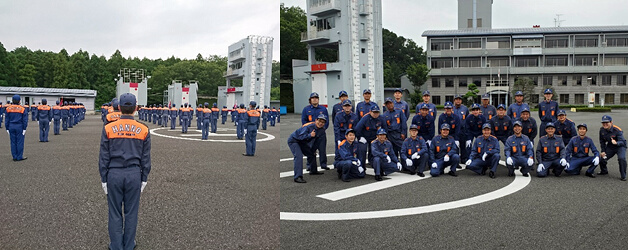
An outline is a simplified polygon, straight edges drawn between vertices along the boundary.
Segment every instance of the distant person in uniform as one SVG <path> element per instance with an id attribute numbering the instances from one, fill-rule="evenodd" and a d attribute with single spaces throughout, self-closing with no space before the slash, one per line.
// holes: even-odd
<path id="1" fill-rule="evenodd" d="M 401 150 L 401 154 L 400 156 L 403 169 L 407 171 L 412 175 L 417 174 L 421 177 L 425 176 L 423 172 L 426 166 L 429 159 L 429 149 L 426 142 L 422 137 L 418 136 L 418 127 L 415 123 L 410 126 L 410 136 L 404 140 Z"/>
<path id="2" fill-rule="evenodd" d="M 548 88 L 544 90 L 544 95 L 545 99 L 539 103 L 538 109 L 538 113 L 540 121 L 541 127 L 539 128 L 540 136 L 545 136 L 545 127 L 546 123 L 551 122 L 558 126 L 556 123 L 558 119 L 559 105 L 556 101 L 552 101 L 553 93 L 551 89 Z M 568 140 L 564 143 L 566 144 L 570 141 Z M 561 133 L 556 133 L 559 134 Z"/>
<path id="3" fill-rule="evenodd" d="M 588 129 L 586 124 L 582 123 L 577 126 L 578 130 L 578 136 L 572 137 L 566 147 L 566 159 L 568 162 L 567 168 L 565 168 L 565 173 L 572 175 L 579 175 L 583 166 L 589 165 L 585 175 L 588 177 L 595 178 L 594 172 L 596 167 L 600 164 L 600 154 L 594 144 L 593 140 L 586 136 Z M 588 155 L 590 151 L 594 155 L 592 156 Z"/>
<path id="4" fill-rule="evenodd" d="M 602 126 L 599 132 L 599 138 L 601 151 L 600 155 L 602 159 L 600 163 L 600 171 L 599 175 L 604 175 L 608 174 L 607 164 L 609 159 L 616 155 L 618 160 L 620 174 L 620 178 L 622 181 L 626 181 L 626 150 L 627 144 L 621 128 L 613 124 L 611 116 L 605 114 L 602 118 Z"/>
<path id="5" fill-rule="evenodd" d="M 338 178 L 345 182 L 349 182 L 353 178 L 365 178 L 365 172 L 358 157 L 358 142 L 354 139 L 356 139 L 355 132 L 352 128 L 345 131 L 344 139 L 338 144 L 337 148 L 338 156 L 335 161 L 334 164 L 338 174 Z M 357 117 L 349 108 L 349 112 Z M 334 126 L 338 126 L 335 123 Z"/>
<path id="6" fill-rule="evenodd" d="M 11 149 L 11 153 L 14 161 L 26 160 L 28 158 L 23 157 L 24 143 L 24 138 L 28 123 L 28 114 L 25 107 L 20 104 L 21 97 L 17 94 L 12 97 L 12 104 L 6 108 L 6 113 L 5 126 L 6 130 L 10 137 Z"/>
<path id="7" fill-rule="evenodd" d="M 515 103 L 512 104 L 508 107 L 507 114 L 512 120 L 520 118 L 521 112 L 524 108 L 528 108 L 529 110 L 529 106 L 528 104 L 523 102 L 524 98 L 524 95 L 522 91 L 517 91 L 515 94 Z"/>
<path id="8" fill-rule="evenodd" d="M 51 107 L 47 105 L 47 99 L 42 99 L 42 104 L 37 107 L 38 111 L 36 112 L 37 116 L 37 120 L 39 125 L 40 134 L 39 137 L 40 142 L 48 142 L 48 138 L 50 127 L 51 122 L 52 124 L 52 112 L 53 114 Z"/>
<path id="9" fill-rule="evenodd" d="M 256 105 L 256 101 L 251 101 L 249 105 L 249 109 L 246 114 L 247 118 L 245 124 L 245 135 L 246 139 L 245 142 L 246 152 L 242 155 L 249 156 L 254 156 L 256 148 L 256 141 L 257 131 L 259 127 L 261 113 L 255 109 Z"/>
<path id="10" fill-rule="evenodd" d="M 2 128 L 3 119 L 5 114 L 6 108 L 8 106 L 7 104 L 3 105 L 1 101 L 0 103 L 0 128 Z"/>
<path id="11" fill-rule="evenodd" d="M 454 137 L 449 135 L 450 129 L 451 129 L 448 123 L 443 123 L 440 128 L 440 134 L 435 136 L 434 137 L 429 148 L 429 154 L 431 165 L 430 176 L 437 177 L 444 174 L 445 167 L 450 166 L 450 170 L 448 174 L 455 177 L 457 176 L 456 169 L 459 163 L 460 159 L 458 147 L 456 146 Z"/>
<path id="12" fill-rule="evenodd" d="M 426 89 L 423 93 L 423 102 L 418 104 L 417 103 L 416 109 L 417 115 L 419 111 L 422 104 L 426 104 L 428 108 L 428 114 L 433 117 L 436 118 L 437 116 L 437 110 L 435 104 L 431 103 L 430 104 L 431 97 L 430 92 L 427 90 Z"/>
<path id="13" fill-rule="evenodd" d="M 106 119 L 108 124 L 112 122 L 116 121 L 120 118 L 121 114 L 121 113 L 119 110 L 119 102 L 117 98 L 114 98 L 111 102 L 113 107 L 113 111 L 109 112 Z"/>
<path id="14" fill-rule="evenodd" d="M 52 115 L 54 120 L 53 123 L 53 127 L 54 135 L 58 135 L 60 134 L 61 114 L 62 108 L 60 105 L 59 107 L 60 101 L 56 101 L 56 105 L 52 107 L 53 113 Z"/>
<path id="15" fill-rule="evenodd" d="M 536 151 L 536 155 L 538 163 L 537 170 L 537 177 L 547 177 L 550 168 L 553 173 L 556 177 L 559 177 L 564 169 L 567 165 L 565 147 L 561 136 L 555 134 L 556 129 L 554 123 L 548 122 L 545 127 L 546 135 L 541 137 L 539 140 Z"/>
<path id="16" fill-rule="evenodd" d="M 62 127 L 63 131 L 68 131 L 70 109 L 67 102 L 64 102 L 64 105 L 62 106 L 61 115 L 62 123 Z M 106 122 L 106 118 L 105 116 L 105 120 Z"/>
<path id="17" fill-rule="evenodd" d="M 522 133 L 522 125 L 521 121 L 515 121 L 513 125 L 513 130 L 514 134 L 509 137 L 506 141 L 505 145 L 504 152 L 506 159 L 506 165 L 508 169 L 508 176 L 514 176 L 514 170 L 520 168 L 521 168 L 521 172 L 524 177 L 528 177 L 530 169 L 534 163 L 534 150 L 531 143 L 529 139 L 526 135 Z"/>
<path id="18" fill-rule="evenodd" d="M 471 170 L 481 175 L 485 175 L 486 171 L 490 168 L 489 175 L 490 178 L 496 178 L 495 173 L 496 173 L 500 158 L 500 151 L 499 140 L 495 136 L 491 135 L 491 129 L 492 127 L 490 123 L 485 123 L 482 127 L 482 135 L 477 137 L 474 141 L 469 158 L 466 163 L 466 168 Z"/>
<path id="19" fill-rule="evenodd" d="M 144 124 L 133 120 L 133 114 L 136 108 L 136 99 L 133 94 L 125 93 L 119 98 L 119 108 L 122 114 L 119 119 L 104 126 L 101 137 L 99 163 L 99 170 L 103 189 L 107 197 L 108 202 L 109 218 L 108 228 L 110 241 L 109 249 L 133 249 L 137 243 L 135 242 L 140 196 L 147 184 L 147 178 L 151 169 L 151 142 L 149 128 Z"/>

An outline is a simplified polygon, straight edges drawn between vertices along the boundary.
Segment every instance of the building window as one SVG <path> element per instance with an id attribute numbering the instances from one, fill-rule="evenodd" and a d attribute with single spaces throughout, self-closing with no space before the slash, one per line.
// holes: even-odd
<path id="1" fill-rule="evenodd" d="M 454 83 L 453 78 L 445 78 L 445 87 L 454 87 Z"/>
<path id="2" fill-rule="evenodd" d="M 452 104 L 454 100 L 454 96 L 452 95 L 446 95 L 445 98 L 445 102 L 452 102 Z"/>
<path id="3" fill-rule="evenodd" d="M 482 78 L 477 77 L 475 78 L 473 78 L 473 83 L 477 86 L 475 87 L 480 87 L 482 86 L 481 79 Z"/>
<path id="4" fill-rule="evenodd" d="M 473 39 L 475 40 L 460 40 L 459 43 L 459 49 L 480 49 L 481 47 L 481 41 L 479 40 Z"/>
<path id="5" fill-rule="evenodd" d="M 476 24 L 478 28 L 481 28 L 482 26 L 482 18 L 477 18 L 477 20 Z"/>
<path id="6" fill-rule="evenodd" d="M 611 75 L 602 75 L 602 81 L 601 85 L 603 85 L 610 86 L 611 84 Z"/>
<path id="7" fill-rule="evenodd" d="M 627 62 L 628 61 L 627 59 L 628 57 L 625 55 L 606 55 L 604 59 L 604 65 L 607 66 L 623 66 L 628 65 Z"/>
<path id="8" fill-rule="evenodd" d="M 442 104 L 441 103 L 441 97 L 439 96 L 432 96 L 431 99 L 433 104 L 438 105 Z"/>
<path id="9" fill-rule="evenodd" d="M 628 104 L 628 94 L 622 93 L 624 94 L 620 94 L 620 104 Z"/>
<path id="10" fill-rule="evenodd" d="M 593 75 L 589 75 L 588 77 L 587 75 L 587 80 L 590 84 L 591 85 L 598 85 L 596 84 L 597 76 Z"/>
<path id="11" fill-rule="evenodd" d="M 529 78 L 533 81 L 535 86 L 538 86 L 539 81 L 538 80 L 538 76 L 526 76 Z"/>
<path id="12" fill-rule="evenodd" d="M 540 99 L 539 100 L 539 95 L 535 94 L 533 94 L 530 96 L 530 100 L 529 103 L 534 104 L 538 104 Z"/>
<path id="13" fill-rule="evenodd" d="M 432 87 L 435 88 L 440 88 L 440 78 L 432 78 Z"/>
<path id="14" fill-rule="evenodd" d="M 364 72 L 362 75 L 363 80 L 364 79 L 366 78 L 366 74 Z"/>
<path id="15" fill-rule="evenodd" d="M 572 77 L 572 79 L 574 82 L 574 86 L 582 86 L 582 76 L 578 75 L 576 75 Z"/>
<path id="16" fill-rule="evenodd" d="M 605 104 L 614 104 L 614 94 L 605 94 Z"/>
<path id="17" fill-rule="evenodd" d="M 453 66 L 453 60 L 451 59 L 433 59 L 431 62 L 431 68 L 435 69 L 444 68 L 452 68 Z"/>
<path id="18" fill-rule="evenodd" d="M 467 79 L 466 77 L 464 78 L 459 78 L 459 87 L 467 87 Z"/>
<path id="19" fill-rule="evenodd" d="M 575 98 L 574 104 L 584 104 L 584 94 L 575 94 L 574 97 L 575 97 L 574 100 Z"/>
<path id="20" fill-rule="evenodd" d="M 509 59 L 507 58 L 502 58 L 497 57 L 493 58 L 488 58 L 488 66 L 486 67 L 506 67 L 510 66 L 509 63 Z"/>
<path id="21" fill-rule="evenodd" d="M 550 75 L 551 76 L 544 75 L 543 78 L 543 84 L 546 85 L 552 85 L 552 76 Z"/>
<path id="22" fill-rule="evenodd" d="M 567 86 L 567 76 L 557 76 L 557 80 L 558 84 L 563 86 Z"/>
<path id="23" fill-rule="evenodd" d="M 545 44 L 545 48 L 567 48 L 568 46 L 568 38 L 560 39 L 547 39 L 546 37 Z"/>
<path id="24" fill-rule="evenodd" d="M 600 95 L 601 94 L 597 93 L 595 95 L 595 104 L 598 105 L 600 104 Z"/>
<path id="25" fill-rule="evenodd" d="M 549 57 L 548 55 L 545 60 L 545 66 L 548 67 L 564 66 L 568 66 L 568 60 L 567 56 L 559 56 L 553 57 L 555 56 Z"/>
<path id="26" fill-rule="evenodd" d="M 626 82 L 627 76 L 625 75 L 617 75 L 617 85 L 622 86 L 626 86 Z"/>
<path id="27" fill-rule="evenodd" d="M 574 44 L 575 42 L 574 47 L 597 47 L 597 43 L 598 39 L 596 38 L 579 38 L 581 39 L 576 38 Z"/>
<path id="28" fill-rule="evenodd" d="M 432 51 L 449 50 L 453 49 L 453 41 L 451 40 L 432 40 L 431 45 L 431 49 Z"/>
<path id="29" fill-rule="evenodd" d="M 569 103 L 569 94 L 560 94 L 560 96 L 559 100 L 561 104 L 565 104 Z"/>
<path id="30" fill-rule="evenodd" d="M 480 58 L 460 58 L 459 61 L 459 67 L 464 68 L 466 68 L 471 67 L 476 68 L 480 67 Z"/>
<path id="31" fill-rule="evenodd" d="M 538 58 L 536 57 L 519 57 L 515 59 L 515 67 L 538 67 Z"/>
<path id="32" fill-rule="evenodd" d="M 574 59 L 574 65 L 577 66 L 593 66 L 597 65 L 597 56 L 575 56 Z"/>
<path id="33" fill-rule="evenodd" d="M 624 47 L 628 46 L 628 38 L 611 38 L 607 37 L 606 42 L 606 46 L 609 47 Z"/>
<path id="34" fill-rule="evenodd" d="M 361 48 L 361 53 L 365 53 L 365 48 Z"/>
<path id="35" fill-rule="evenodd" d="M 482 26 L 482 20 L 481 18 L 477 18 L 476 25 L 479 28 L 483 27 Z M 467 21 L 468 27 L 466 28 L 473 28 L 473 19 L 468 19 Z"/>
<path id="36" fill-rule="evenodd" d="M 542 42 L 542 40 L 540 39 L 514 39 L 513 42 L 514 48 L 541 48 Z"/>

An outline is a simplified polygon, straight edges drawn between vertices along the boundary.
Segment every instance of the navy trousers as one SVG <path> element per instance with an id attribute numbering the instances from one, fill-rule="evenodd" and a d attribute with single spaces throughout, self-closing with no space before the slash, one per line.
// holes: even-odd
<path id="1" fill-rule="evenodd" d="M 110 240 L 110 249 L 133 249 L 135 246 L 135 239 L 138 220 L 138 212 L 140 199 L 141 183 L 141 173 L 139 167 L 129 167 L 127 168 L 110 168 L 107 174 L 107 187 L 108 193 L 107 197 L 109 212 L 109 221 L 108 228 Z"/>

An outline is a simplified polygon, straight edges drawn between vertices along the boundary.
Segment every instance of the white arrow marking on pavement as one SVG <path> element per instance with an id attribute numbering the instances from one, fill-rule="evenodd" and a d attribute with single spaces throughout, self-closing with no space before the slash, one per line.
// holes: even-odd
<path id="1" fill-rule="evenodd" d="M 244 140 L 236 140 L 238 139 L 232 140 L 224 140 L 212 139 L 204 140 L 196 138 L 187 138 L 175 136 L 171 136 L 158 133 L 154 131 L 165 129 L 168 129 L 166 128 L 155 128 L 150 130 L 150 131 L 152 135 L 156 135 L 162 137 L 185 140 L 198 141 L 219 142 L 236 142 L 243 143 L 246 141 Z M 275 139 L 275 136 L 262 132 L 257 131 L 259 135 L 260 134 L 267 136 L 267 137 L 262 139 L 258 139 L 255 141 L 260 142 L 269 141 Z"/>

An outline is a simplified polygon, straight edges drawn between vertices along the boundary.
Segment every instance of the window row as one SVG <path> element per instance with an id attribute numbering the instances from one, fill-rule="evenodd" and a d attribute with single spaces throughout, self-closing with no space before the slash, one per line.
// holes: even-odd
<path id="1" fill-rule="evenodd" d="M 622 93 L 618 94 L 619 100 L 615 101 L 616 93 L 603 93 L 605 94 L 595 93 L 595 104 L 600 104 L 601 100 L 603 96 L 605 105 L 622 104 L 628 104 L 628 93 Z M 585 94 L 559 94 L 559 103 L 564 104 L 569 104 L 576 105 L 580 104 L 584 105 L 588 98 L 585 98 Z M 455 95 L 447 95 L 443 96 L 437 95 L 431 95 L 431 102 L 437 105 L 442 105 L 446 102 L 453 102 Z M 535 104 L 539 102 L 545 98 L 541 94 L 530 96 L 530 102 Z M 481 98 L 479 94 L 474 102 L 479 103 Z M 444 97 L 444 101 L 442 101 L 442 97 Z"/>
<path id="2" fill-rule="evenodd" d="M 512 67 L 555 67 L 578 66 L 598 66 L 598 55 L 583 55 L 569 56 L 565 55 L 563 56 L 545 56 L 543 62 L 543 57 L 535 56 L 523 56 L 513 57 L 512 61 Z M 470 57 L 466 58 L 459 58 L 457 67 L 462 68 L 502 67 L 506 67 L 511 66 L 510 64 L 511 60 L 506 57 L 500 57 L 488 58 L 485 65 L 482 64 L 482 59 L 479 57 Z M 628 65 L 628 55 L 608 55 L 603 57 L 603 66 L 624 66 Z M 432 58 L 430 66 L 434 69 L 445 68 L 454 68 L 455 66 L 453 58 Z"/>
<path id="3" fill-rule="evenodd" d="M 532 76 L 524 76 L 530 79 L 537 85 L 541 84 L 544 85 L 567 86 L 581 86 L 586 85 L 615 86 L 627 86 L 627 75 L 606 75 L 599 75 L 600 81 L 598 83 L 598 75 L 573 75 L 570 77 L 566 75 L 554 75 Z M 483 84 L 491 83 L 492 86 L 498 85 L 508 86 L 508 83 L 503 74 L 501 78 L 496 75 L 492 75 L 492 80 L 487 77 L 484 78 L 480 77 L 435 77 L 431 78 L 431 88 L 441 88 L 442 85 L 446 88 L 453 88 L 456 84 L 460 87 L 467 87 L 468 83 L 472 83 L 479 87 Z M 518 77 L 514 77 L 514 81 L 517 81 Z"/>
<path id="4" fill-rule="evenodd" d="M 550 36 L 543 38 L 520 38 L 512 39 L 513 48 L 566 48 L 573 47 L 577 48 L 582 47 L 599 47 L 600 45 L 603 47 L 628 47 L 628 36 L 620 36 L 614 37 L 610 36 L 605 38 L 598 38 L 598 36 L 576 36 L 575 38 L 571 38 L 571 43 L 569 37 L 563 36 L 554 37 Z M 430 43 L 430 49 L 434 51 L 458 49 L 482 49 L 482 38 L 476 38 L 474 39 L 461 39 L 456 42 L 458 46 L 454 46 L 454 39 L 432 39 Z M 511 38 L 492 38 L 488 37 L 486 41 L 485 49 L 511 49 Z M 601 43 L 598 41 L 603 39 Z"/>

